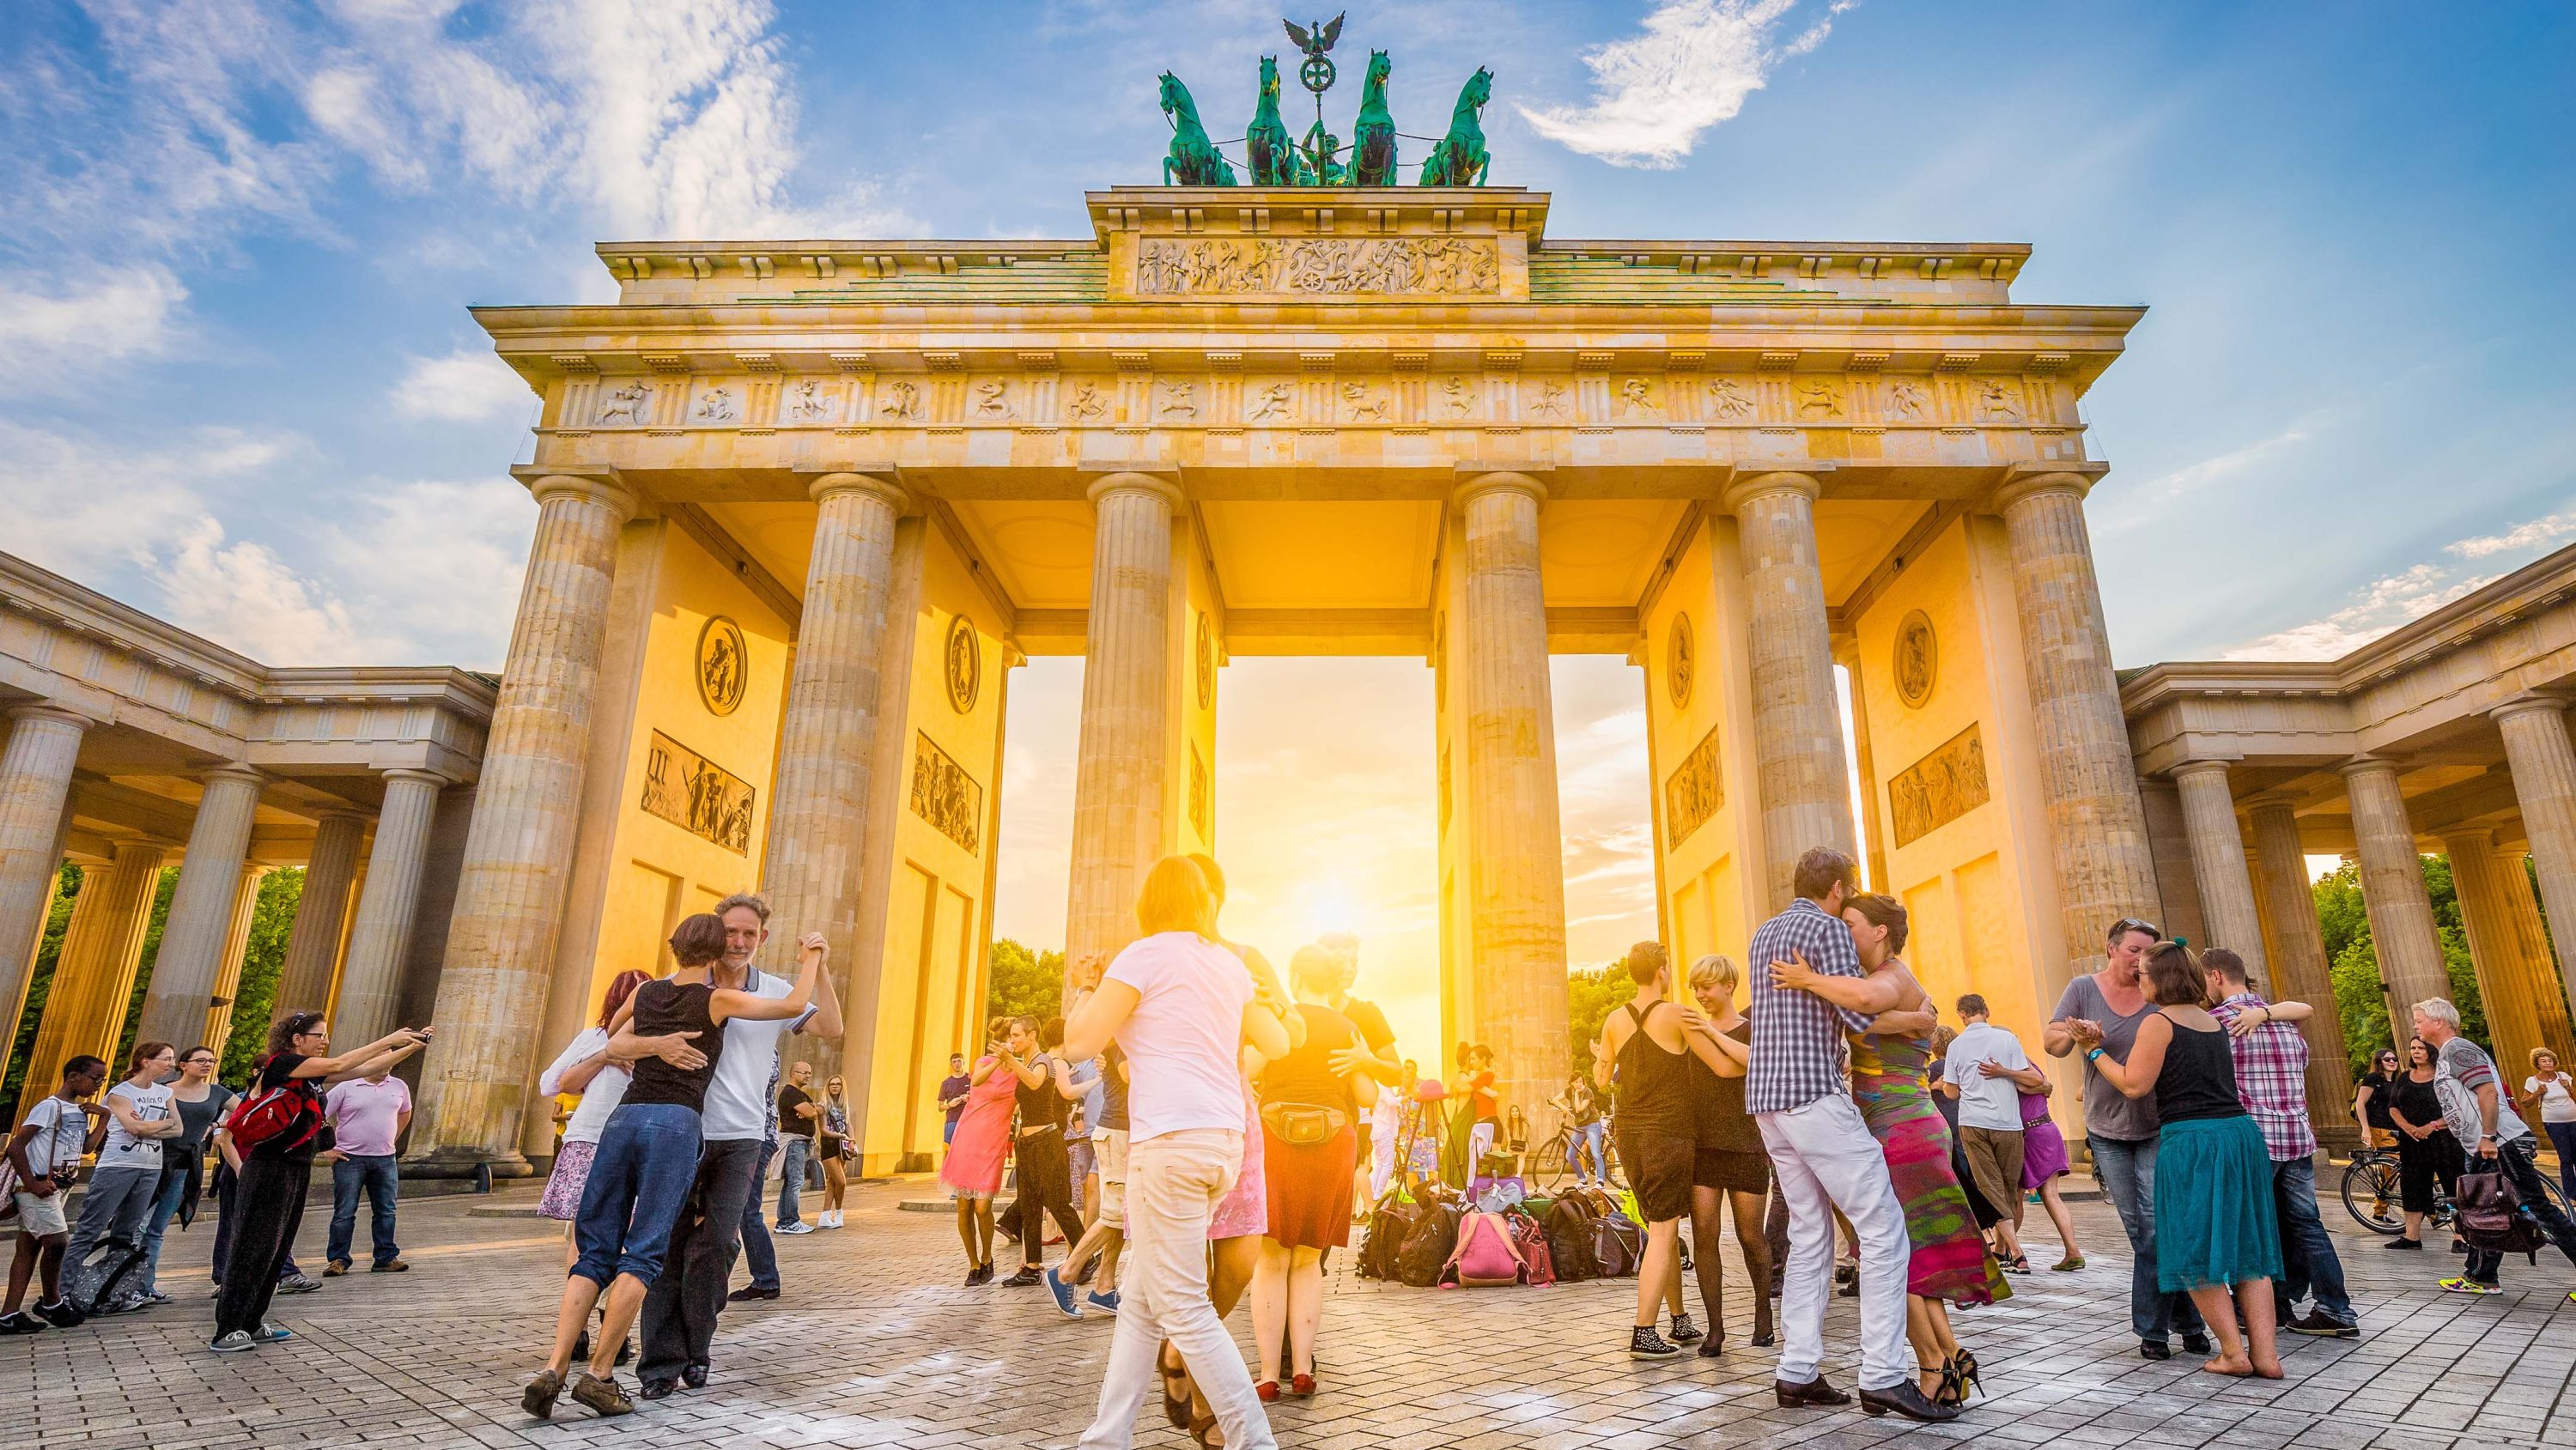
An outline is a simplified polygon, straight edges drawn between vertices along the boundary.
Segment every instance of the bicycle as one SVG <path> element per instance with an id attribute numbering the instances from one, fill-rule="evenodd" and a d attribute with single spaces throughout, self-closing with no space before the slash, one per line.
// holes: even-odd
<path id="1" fill-rule="evenodd" d="M 1572 1161 L 1577 1132 L 1561 1119 L 1559 1129 L 1526 1159 L 1537 1190 L 1553 1197 L 1566 1183 L 1581 1177 Z M 1602 1147 L 1602 1160 L 1607 1180 L 1612 1188 L 1619 1189 L 1627 1186 L 1621 1175 L 1614 1138 L 1608 1133 L 1605 1119 Z"/>
<path id="2" fill-rule="evenodd" d="M 2373 1232 L 2394 1238 L 2404 1230 L 2398 1154 L 2389 1150 L 2373 1150 L 2356 1155 L 2344 1172 L 2340 1195 L 2351 1217 Z M 2425 1216 L 2429 1225 L 2446 1230 L 2453 1222 L 2456 1211 L 2450 1194 L 2436 1181 L 2432 1208 Z M 2569 1212 L 2569 1201 L 2557 1182 L 2545 1175 L 2541 1178 L 2545 1196 L 2562 1213 Z"/>

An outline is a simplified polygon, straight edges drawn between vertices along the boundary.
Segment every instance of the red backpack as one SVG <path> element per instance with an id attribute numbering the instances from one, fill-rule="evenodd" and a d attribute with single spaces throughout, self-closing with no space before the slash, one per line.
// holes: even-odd
<path id="1" fill-rule="evenodd" d="M 321 1097 L 308 1080 L 291 1079 L 277 1086 L 246 1093 L 227 1115 L 223 1125 L 237 1152 L 247 1156 L 254 1148 L 275 1141 L 283 1143 L 281 1151 L 290 1153 L 312 1140 L 319 1132 L 323 1121 Z M 262 1059 L 254 1071 L 254 1082 L 265 1069 L 268 1059 Z"/>

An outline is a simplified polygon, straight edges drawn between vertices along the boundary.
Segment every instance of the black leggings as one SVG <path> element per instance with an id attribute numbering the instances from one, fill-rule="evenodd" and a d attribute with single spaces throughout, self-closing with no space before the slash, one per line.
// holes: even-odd
<path id="1" fill-rule="evenodd" d="M 229 1251 L 216 1306 L 216 1337 L 237 1330 L 257 1332 L 268 1310 L 303 1213 L 312 1165 L 309 1157 L 299 1161 L 253 1158 L 244 1161 L 224 1217 L 229 1230 Z"/>
<path id="2" fill-rule="evenodd" d="M 2455 1193 L 2457 1176 L 2462 1172 L 2464 1155 L 2455 1138 L 2446 1129 L 2438 1129 L 2429 1137 L 2421 1141 L 2402 1135 L 2399 1144 L 2401 1207 L 2409 1213 L 2429 1213 L 2435 1206 L 2434 1188 L 2437 1180 L 2443 1194 Z"/>
<path id="3" fill-rule="evenodd" d="M 1068 1246 L 1079 1242 L 1085 1229 L 1072 1204 L 1067 1146 L 1060 1132 L 1048 1131 L 1018 1139 L 1018 1200 L 1024 1264 L 1043 1264 L 1044 1224 L 1051 1213 Z"/>

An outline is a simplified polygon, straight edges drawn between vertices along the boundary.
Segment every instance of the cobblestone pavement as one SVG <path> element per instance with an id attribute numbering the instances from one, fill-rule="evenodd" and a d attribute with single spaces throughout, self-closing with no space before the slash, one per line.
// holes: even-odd
<path id="1" fill-rule="evenodd" d="M 1060 1320 L 1038 1289 L 961 1288 L 962 1260 L 947 1216 L 896 1210 L 915 1184 L 854 1189 L 847 1230 L 780 1239 L 787 1297 L 727 1313 L 711 1385 L 603 1423 L 565 1400 L 554 1423 L 530 1422 L 516 1407 L 560 1287 L 561 1246 L 546 1223 L 487 1210 L 534 1202 L 535 1189 L 407 1203 L 401 1215 L 411 1274 L 331 1279 L 320 1292 L 277 1301 L 292 1343 L 234 1357 L 207 1352 L 209 1218 L 168 1241 L 170 1307 L 61 1332 L 0 1340 L 0 1395 L 16 1444 L 89 1447 L 662 1445 L 907 1447 L 1068 1445 L 1089 1416 L 1111 1326 Z M 2341 1241 L 2366 1333 L 2357 1342 L 2287 1338 L 2285 1383 L 2236 1382 L 2196 1373 L 2191 1358 L 2142 1362 L 2126 1326 L 2127 1258 L 2107 1207 L 2075 1205 L 2091 1268 L 2017 1279 L 2009 1303 L 1956 1316 L 1961 1338 L 1980 1353 L 1989 1395 L 1946 1428 L 1773 1406 L 1770 1353 L 1741 1347 L 1749 1324 L 1740 1276 L 1730 1282 L 1730 1352 L 1640 1365 L 1623 1355 L 1633 1289 L 1627 1281 L 1532 1289 L 1424 1292 L 1335 1274 L 1327 1288 L 1319 1395 L 1272 1409 L 1281 1443 L 1321 1450 L 1433 1447 L 1918 1446 L 1972 1440 L 1984 1445 L 2405 1447 L 2576 1446 L 2576 1308 L 2564 1296 L 2576 1275 L 2562 1259 L 2506 1269 L 2507 1293 L 2477 1300 L 2442 1295 L 2431 1282 L 2458 1262 L 2440 1253 L 2392 1255 L 2357 1230 Z M 1852 1301 L 1834 1300 L 1827 1374 L 1847 1386 L 1853 1369 Z M 307 1214 L 300 1261 L 318 1270 L 325 1211 Z M 1140 1446 L 1186 1446 L 1151 1413 Z M 1246 1310 L 1232 1324 L 1249 1349 Z"/>

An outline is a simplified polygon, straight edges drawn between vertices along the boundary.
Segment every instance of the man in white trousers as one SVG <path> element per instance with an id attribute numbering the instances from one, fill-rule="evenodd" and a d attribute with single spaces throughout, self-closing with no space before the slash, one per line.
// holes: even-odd
<path id="1" fill-rule="evenodd" d="M 1852 1398 L 1822 1376 L 1823 1326 L 1833 1271 L 1832 1208 L 1840 1208 L 1860 1243 L 1859 1301 L 1862 1347 L 1859 1394 L 1862 1411 L 1873 1416 L 1892 1412 L 1926 1423 L 1953 1420 L 1958 1411 L 1925 1398 L 1914 1381 L 1906 1332 L 1907 1230 L 1882 1154 L 1845 1086 L 1843 1031 L 1868 1031 L 1872 1017 L 1836 1007 L 1815 995 L 1773 986 L 1766 964 L 1801 957 L 1818 974 L 1858 978 L 1865 976 L 1841 904 L 1858 889 L 1855 863 L 1839 852 L 1818 848 L 1800 857 L 1793 874 L 1794 901 L 1755 933 L 1748 949 L 1752 1040 L 1745 1101 L 1763 1136 L 1790 1218 L 1790 1245 L 1782 1303 L 1783 1338 L 1774 1392 L 1780 1407 L 1848 1405 Z"/>

